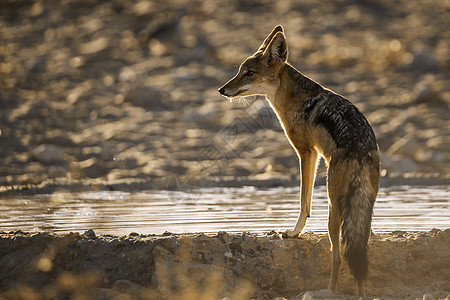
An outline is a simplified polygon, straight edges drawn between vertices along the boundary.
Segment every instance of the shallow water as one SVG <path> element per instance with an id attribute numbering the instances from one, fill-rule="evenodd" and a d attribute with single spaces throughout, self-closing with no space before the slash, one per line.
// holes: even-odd
<path id="1" fill-rule="evenodd" d="M 124 192 L 105 192 L 60 193 L 0 199 L 0 231 L 12 231 L 19 230 L 31 232 L 46 231 L 62 233 L 73 232 L 82 232 L 92 228 L 96 233 L 123 234 L 134 232 L 142 234 L 160 234 L 167 231 L 175 233 L 192 232 L 200 232 L 211 233 L 220 231 L 237 232 L 249 231 L 255 233 L 268 232 L 272 230 L 281 231 L 294 227 L 299 211 L 299 188 L 258 189 L 251 187 L 238 188 L 194 189 L 187 192 L 175 191 Z M 435 228 L 443 229 L 450 228 L 450 186 L 419 187 L 415 186 L 399 186 L 380 189 L 375 206 L 372 228 L 374 232 L 389 232 L 397 230 L 412 231 L 423 231 Z M 305 231 L 323 234 L 327 229 L 328 202 L 325 187 L 316 187 L 313 196 L 311 217 L 308 221 Z"/>

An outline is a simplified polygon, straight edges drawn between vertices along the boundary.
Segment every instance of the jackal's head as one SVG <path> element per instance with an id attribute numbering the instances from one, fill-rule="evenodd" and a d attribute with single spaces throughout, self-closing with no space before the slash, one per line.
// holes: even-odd
<path id="1" fill-rule="evenodd" d="M 287 46 L 285 37 L 283 33 L 283 27 L 279 24 L 271 32 L 256 52 L 245 60 L 240 66 L 237 74 L 223 86 L 219 89 L 219 93 L 229 98 L 242 97 L 253 95 L 270 95 L 275 93 L 279 84 L 279 74 L 287 59 Z"/>

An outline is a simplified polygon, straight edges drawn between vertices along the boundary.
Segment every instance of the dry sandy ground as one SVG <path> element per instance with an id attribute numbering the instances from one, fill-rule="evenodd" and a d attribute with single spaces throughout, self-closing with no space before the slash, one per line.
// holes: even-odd
<path id="1" fill-rule="evenodd" d="M 449 1 L 433 0 L 415 2 L 404 0 L 277 1 L 197 0 L 167 0 L 163 1 L 127 0 L 96 1 L 86 0 L 1 0 L 0 5 L 0 184 L 3 191 L 15 186 L 63 184 L 113 184 L 140 182 L 147 188 L 175 188 L 244 184 L 265 186 L 298 184 L 297 158 L 283 134 L 276 118 L 264 99 L 250 100 L 246 103 L 228 103 L 216 90 L 237 71 L 236 66 L 256 49 L 273 27 L 280 22 L 285 28 L 290 52 L 289 61 L 307 75 L 348 98 L 365 114 L 375 130 L 382 155 L 383 183 L 399 177 L 426 185 L 431 177 L 442 183 L 449 180 L 450 160 L 450 45 Z M 325 167 L 320 165 L 319 180 L 323 179 Z"/>
<path id="2" fill-rule="evenodd" d="M 45 233 L 29 234 L 21 232 L 0 233 L 0 299 L 213 299 L 354 299 L 355 287 L 345 263 L 341 269 L 338 294 L 334 295 L 323 289 L 327 288 L 330 263 L 329 241 L 326 235 L 306 234 L 297 239 L 282 239 L 280 234 L 274 232 L 259 236 L 248 234 L 230 234 L 223 232 L 208 236 L 201 234 L 155 236 L 132 234 L 125 236 L 97 235 L 91 230 L 81 234 L 60 235 Z M 366 286 L 368 299 L 450 299 L 450 229 L 425 232 L 399 232 L 373 235 L 369 245 L 370 270 Z"/>

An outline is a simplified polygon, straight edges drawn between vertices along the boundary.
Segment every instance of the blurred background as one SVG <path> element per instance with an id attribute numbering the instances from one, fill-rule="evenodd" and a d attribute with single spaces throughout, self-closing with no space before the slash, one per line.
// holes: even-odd
<path id="1" fill-rule="evenodd" d="M 146 188 L 187 188 L 207 186 L 253 185 L 258 186 L 298 185 L 298 159 L 285 137 L 275 116 L 262 97 L 231 103 L 217 93 L 217 89 L 237 72 L 238 65 L 256 50 L 275 25 L 284 25 L 289 49 L 288 61 L 306 75 L 348 98 L 365 114 L 375 131 L 381 152 L 384 180 L 437 180 L 444 183 L 450 176 L 450 2 L 438 0 L 421 1 L 385 0 L 296 1 L 180 0 L 151 1 L 141 0 L 64 0 L 58 1 L 0 0 L 0 184 L 3 190 L 16 186 L 91 183 L 110 185 L 138 184 Z M 317 181 L 324 182 L 326 167 L 321 163 Z"/>

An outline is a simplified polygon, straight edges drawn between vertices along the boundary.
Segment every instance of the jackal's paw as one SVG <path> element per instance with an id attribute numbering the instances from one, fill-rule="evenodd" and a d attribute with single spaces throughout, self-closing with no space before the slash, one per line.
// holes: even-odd
<path id="1" fill-rule="evenodd" d="M 291 238 L 298 237 L 299 234 L 300 233 L 293 230 L 289 230 L 289 229 L 287 230 L 286 231 L 282 233 L 282 237 L 285 238 Z"/>

